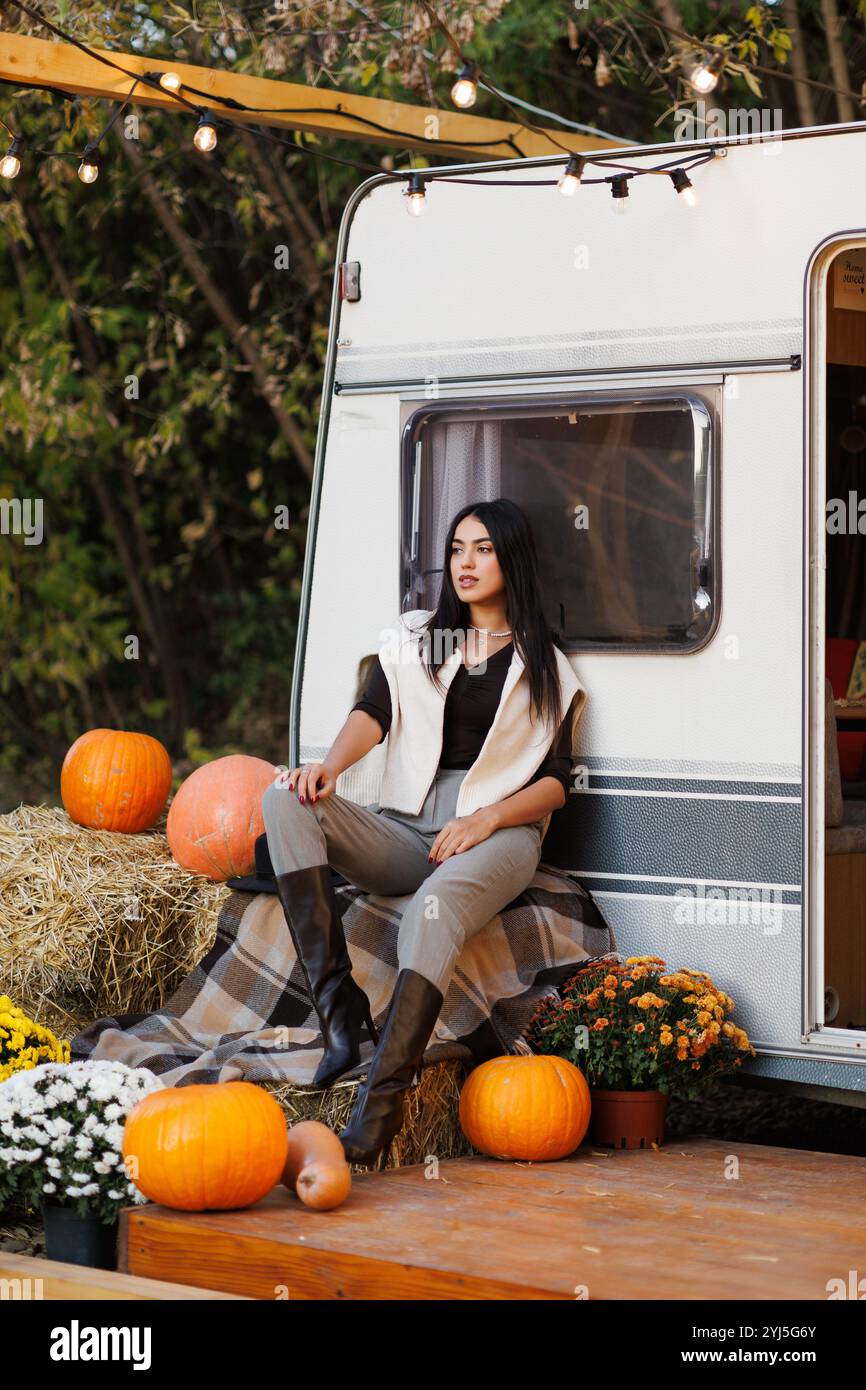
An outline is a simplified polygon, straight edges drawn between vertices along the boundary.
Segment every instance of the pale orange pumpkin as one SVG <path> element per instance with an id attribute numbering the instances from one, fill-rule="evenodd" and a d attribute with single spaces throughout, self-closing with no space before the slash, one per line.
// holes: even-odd
<path id="1" fill-rule="evenodd" d="M 80 736 L 67 751 L 61 770 L 61 796 L 65 809 L 74 822 L 90 828 L 131 833 L 148 829 L 158 820 L 171 790 L 172 770 L 169 754 L 158 740 L 146 734 L 94 728 Z"/>
<path id="2" fill-rule="evenodd" d="M 351 1189 L 352 1181 L 351 1172 L 341 1141 L 333 1129 L 316 1120 L 305 1120 L 294 1124 L 288 1131 L 288 1155 L 281 1181 L 307 1206 L 317 1210 L 331 1210 L 344 1202 Z"/>
<path id="3" fill-rule="evenodd" d="M 223 1083 L 190 1085 L 153 1091 L 133 1107 L 125 1122 L 122 1150 L 129 1178 L 148 1198 L 169 1208 L 193 1211 L 232 1209 L 250 1206 L 268 1193 L 281 1178 L 287 1158 L 288 1134 L 285 1117 L 274 1097 L 257 1085 L 242 1080 Z"/>
<path id="4" fill-rule="evenodd" d="M 246 755 L 234 754 L 217 759 L 195 770 L 182 784 L 170 805 L 166 830 L 168 842 L 175 861 L 183 868 L 218 881 L 251 874 L 255 863 L 255 839 L 265 831 L 261 805 L 263 794 L 277 774 L 277 768 L 264 760 Z"/>
<path id="5" fill-rule="evenodd" d="M 592 1106 L 589 1087 L 581 1071 L 566 1059 L 554 1055 L 521 1054 L 502 1056 L 483 1063 L 471 1072 L 462 1089 L 459 1104 L 459 1120 L 464 1133 L 472 1145 L 481 1152 L 497 1158 L 536 1161 L 560 1159 L 573 1153 L 586 1135 Z"/>

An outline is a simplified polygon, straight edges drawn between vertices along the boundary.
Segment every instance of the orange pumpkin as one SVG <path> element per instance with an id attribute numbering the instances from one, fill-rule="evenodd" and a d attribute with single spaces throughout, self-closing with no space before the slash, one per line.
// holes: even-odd
<path id="1" fill-rule="evenodd" d="M 459 1104 L 459 1120 L 464 1133 L 472 1145 L 481 1152 L 497 1158 L 542 1161 L 562 1158 L 574 1152 L 585 1136 L 589 1122 L 591 1107 L 589 1087 L 581 1071 L 566 1059 L 553 1055 L 522 1054 L 502 1056 L 483 1063 L 470 1073 L 462 1089 Z"/>
<path id="2" fill-rule="evenodd" d="M 61 770 L 61 796 L 65 809 L 74 822 L 90 828 L 131 833 L 150 828 L 159 818 L 171 789 L 172 771 L 169 753 L 157 739 L 145 734 L 95 728 L 80 736 L 67 751 Z"/>
<path id="3" fill-rule="evenodd" d="M 267 1194 L 281 1178 L 288 1153 L 288 1130 L 283 1112 L 274 1097 L 260 1087 L 242 1080 L 223 1083 L 190 1085 L 153 1091 L 130 1110 L 125 1123 L 122 1151 L 130 1180 L 150 1199 L 172 1209 L 196 1211 L 242 1208 L 251 1205 Z"/>
<path id="4" fill-rule="evenodd" d="M 170 805 L 166 830 L 168 842 L 175 861 L 183 868 L 219 881 L 252 873 L 255 862 L 255 839 L 264 832 L 262 797 L 278 770 L 265 760 L 245 755 L 227 755 L 196 769 L 182 784 Z"/>

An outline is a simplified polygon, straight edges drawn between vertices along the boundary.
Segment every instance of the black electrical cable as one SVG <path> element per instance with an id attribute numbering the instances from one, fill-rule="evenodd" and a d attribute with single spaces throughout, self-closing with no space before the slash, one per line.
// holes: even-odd
<path id="1" fill-rule="evenodd" d="M 154 73 L 138 74 L 82 43 L 34 10 L 23 0 L 10 0 L 13 4 L 61 38 L 94 59 L 134 80 L 146 83 L 200 115 L 202 108 L 186 99 L 178 92 L 167 93 Z M 314 107 L 306 108 L 257 108 L 239 102 L 232 98 L 221 97 L 213 93 L 203 93 L 198 89 L 188 88 L 208 101 L 257 114 L 338 114 L 377 128 L 383 133 L 412 140 L 416 138 L 414 133 L 394 129 L 377 123 L 367 118 L 343 111 L 340 104 L 335 108 Z M 432 146 L 440 145 L 445 147 L 466 146 L 473 147 L 507 145 L 521 158 L 522 152 L 510 136 L 502 139 L 481 141 L 467 140 L 449 141 L 436 138 L 429 141 Z M 388 172 L 370 166 L 354 164 L 362 172 Z M 322 152 L 321 158 L 335 158 Z"/>
<path id="2" fill-rule="evenodd" d="M 285 139 L 258 125 L 255 129 L 258 137 L 298 152 L 335 162 L 347 167 L 403 182 L 418 175 L 425 184 L 433 181 L 513 187 L 557 185 L 559 180 L 504 180 L 438 175 L 425 171 L 391 171 L 310 149 L 302 142 Z M 15 5 L 51 31 L 89 56 L 122 73 L 133 81 L 132 88 L 98 137 L 87 145 L 88 152 L 95 150 L 131 98 L 136 86 L 143 83 L 165 93 L 156 71 L 137 74 L 90 48 L 62 30 L 30 7 L 24 0 L 11 0 Z M 336 110 L 321 107 L 301 108 L 258 108 L 248 106 L 229 97 L 220 97 L 187 87 L 189 91 L 234 109 L 260 114 L 339 114 L 392 135 L 415 138 L 404 131 L 397 131 L 354 113 L 344 112 L 340 103 Z M 713 149 L 702 154 L 683 157 L 649 169 L 619 163 L 606 156 L 584 155 L 587 164 L 627 171 L 632 176 L 664 174 L 681 165 L 690 168 L 713 157 Z M 167 92 L 171 99 L 200 115 L 207 111 L 213 122 L 237 131 L 239 124 L 206 106 L 201 106 L 188 100 L 178 92 Z M 508 144 L 521 153 L 509 136 L 500 141 L 430 141 L 450 147 L 457 145 Z M 19 83 L 7 85 L 25 86 L 32 90 L 48 90 L 66 100 L 73 100 L 72 95 L 59 89 Z M 611 183 L 616 175 L 597 178 L 581 178 L 581 184 Z M 49 156 L 78 157 L 71 152 L 39 151 Z"/>

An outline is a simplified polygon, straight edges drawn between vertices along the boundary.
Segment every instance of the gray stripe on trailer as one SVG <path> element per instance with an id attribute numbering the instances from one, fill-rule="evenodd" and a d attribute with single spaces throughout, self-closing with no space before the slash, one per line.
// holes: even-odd
<path id="1" fill-rule="evenodd" d="M 794 884 L 802 883 L 802 819 L 800 803 L 787 800 L 626 795 L 611 792 L 605 795 L 573 794 L 552 821 L 544 845 L 544 860 L 574 873 L 579 863 L 585 873 L 624 873 L 639 879 L 645 875 L 737 882 L 749 881 Z"/>

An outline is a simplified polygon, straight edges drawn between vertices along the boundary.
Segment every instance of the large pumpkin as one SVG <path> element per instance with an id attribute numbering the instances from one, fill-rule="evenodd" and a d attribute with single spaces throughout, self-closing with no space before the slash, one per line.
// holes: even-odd
<path id="1" fill-rule="evenodd" d="M 193 1211 L 241 1208 L 253 1204 L 267 1194 L 281 1178 L 288 1154 L 288 1133 L 285 1117 L 274 1097 L 260 1087 L 242 1080 L 223 1083 L 190 1085 L 154 1091 L 135 1105 L 126 1118 L 122 1150 L 129 1178 L 149 1199 L 171 1208 Z"/>
<path id="2" fill-rule="evenodd" d="M 158 740 L 146 734 L 95 728 L 80 736 L 68 750 L 61 769 L 61 799 L 72 821 L 90 828 L 131 833 L 150 828 L 160 816 L 171 789 L 172 769 L 168 752 Z"/>
<path id="3" fill-rule="evenodd" d="M 175 861 L 183 868 L 219 881 L 252 873 L 255 863 L 255 839 L 264 832 L 262 796 L 275 777 L 278 769 L 261 759 L 245 755 L 227 755 L 196 769 L 183 783 L 172 801 L 167 820 L 167 839 Z"/>
<path id="4" fill-rule="evenodd" d="M 542 1161 L 562 1158 L 574 1152 L 585 1136 L 589 1122 L 591 1107 L 589 1087 L 581 1071 L 567 1060 L 554 1055 L 522 1054 L 502 1056 L 483 1063 L 470 1073 L 461 1091 L 459 1106 L 459 1119 L 464 1133 L 472 1145 L 481 1152 L 497 1158 Z"/>

